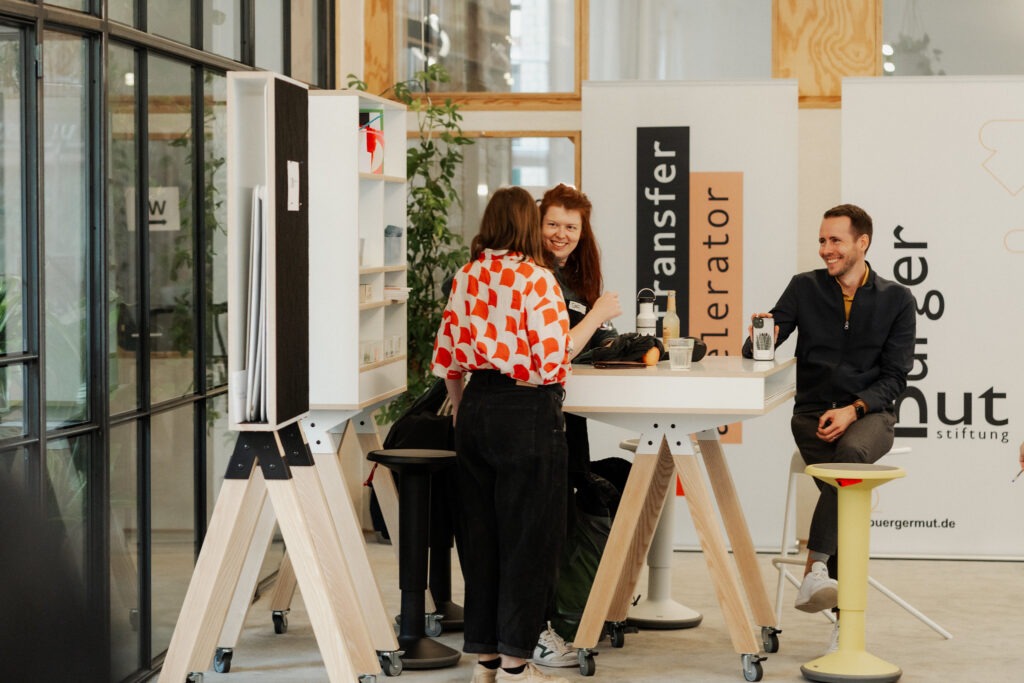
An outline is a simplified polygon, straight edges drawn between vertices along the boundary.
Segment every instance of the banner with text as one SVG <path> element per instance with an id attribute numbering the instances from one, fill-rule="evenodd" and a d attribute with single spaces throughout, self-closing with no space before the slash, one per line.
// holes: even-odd
<path id="1" fill-rule="evenodd" d="M 1024 323 L 1017 300 L 1024 294 L 1024 77 L 991 78 L 893 79 L 847 79 L 843 85 L 842 136 L 842 197 L 865 208 L 874 218 L 874 238 L 867 259 L 880 275 L 907 285 L 914 294 L 918 311 L 915 360 L 906 391 L 898 406 L 897 446 L 910 446 L 909 454 L 888 456 L 881 462 L 905 467 L 907 476 L 877 489 L 872 518 L 872 551 L 877 554 L 1024 558 L 1024 477 L 1013 485 L 1024 410 L 1024 375 L 1019 369 Z"/>
<path id="2" fill-rule="evenodd" d="M 606 290 L 619 292 L 625 313 L 614 324 L 622 332 L 635 330 L 636 294 L 642 287 L 655 290 L 658 314 L 665 310 L 665 291 L 675 290 L 681 333 L 703 339 L 712 355 L 738 355 L 745 337 L 750 313 L 771 307 L 795 271 L 797 204 L 797 88 L 793 81 L 729 83 L 693 82 L 585 83 L 583 88 L 582 187 L 594 204 L 592 223 L 601 248 Z M 755 545 L 767 548 L 778 544 L 793 441 L 788 427 L 792 403 L 759 418 L 728 427 L 722 437 L 737 487 L 741 493 Z M 638 436 L 589 421 L 592 458 L 624 455 L 616 446 L 622 439 Z M 685 505 L 676 505 L 676 547 L 698 547 Z M 792 351 L 782 348 L 780 358 Z"/>

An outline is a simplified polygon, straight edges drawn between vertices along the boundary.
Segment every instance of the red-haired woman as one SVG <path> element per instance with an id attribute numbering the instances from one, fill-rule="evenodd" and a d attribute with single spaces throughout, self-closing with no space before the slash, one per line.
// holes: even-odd
<path id="1" fill-rule="evenodd" d="M 545 248 L 553 255 L 557 267 L 555 272 L 562 289 L 569 315 L 573 347 L 579 355 L 615 337 L 615 331 L 604 327 L 605 323 L 621 314 L 618 295 L 613 292 L 602 292 L 603 284 L 599 250 L 590 222 L 592 204 L 584 193 L 568 185 L 560 184 L 546 192 L 540 203 L 541 225 Z M 586 420 L 578 415 L 566 414 L 566 434 L 569 456 L 568 470 L 570 491 L 585 485 L 589 470 L 590 452 Z M 549 624 L 539 637 L 533 656 L 534 662 L 548 667 L 572 667 L 578 664 L 577 654 Z M 568 505 L 569 523 L 571 528 L 575 504 L 570 500 Z M 553 609 L 549 607 L 549 616 L 553 616 Z"/>

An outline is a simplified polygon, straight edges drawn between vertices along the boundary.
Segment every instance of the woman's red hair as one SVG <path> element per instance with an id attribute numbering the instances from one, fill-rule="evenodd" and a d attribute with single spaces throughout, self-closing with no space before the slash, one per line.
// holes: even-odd
<path id="1" fill-rule="evenodd" d="M 580 235 L 576 248 L 570 253 L 561 269 L 565 283 L 591 307 L 601 294 L 603 286 L 599 249 L 590 222 L 592 205 L 586 194 L 568 185 L 560 184 L 545 193 L 540 204 L 540 212 L 542 226 L 547 210 L 553 206 L 559 206 L 566 210 L 579 212 L 581 217 Z"/>

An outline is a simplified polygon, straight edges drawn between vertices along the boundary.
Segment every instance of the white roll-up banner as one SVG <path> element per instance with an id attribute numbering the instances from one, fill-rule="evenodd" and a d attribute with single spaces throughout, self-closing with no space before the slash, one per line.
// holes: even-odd
<path id="1" fill-rule="evenodd" d="M 860 205 L 874 217 L 874 237 L 867 259 L 879 274 L 909 286 L 918 305 L 916 354 L 907 392 L 900 402 L 896 446 L 910 446 L 911 452 L 882 460 L 906 468 L 906 477 L 876 489 L 872 517 L 871 552 L 878 555 L 1024 558 L 1024 476 L 1011 483 L 1018 470 L 1017 453 L 1023 435 L 1018 427 L 1024 413 L 1024 77 L 973 77 L 845 79 L 842 100 L 842 194 L 845 201 Z"/>
<path id="2" fill-rule="evenodd" d="M 797 87 L 794 81 L 762 82 L 625 82 L 584 84 L 582 99 L 582 188 L 594 204 L 592 223 L 601 248 L 606 290 L 619 292 L 625 314 L 614 323 L 621 333 L 635 330 L 637 290 L 648 287 L 656 291 L 658 312 L 664 312 L 666 290 L 675 290 L 682 334 L 704 339 L 711 354 L 739 355 L 751 313 L 770 309 L 795 271 L 797 204 Z M 789 428 L 792 402 L 770 414 L 719 430 L 756 547 L 778 547 L 793 440 Z M 616 455 L 618 441 L 634 436 L 590 420 L 591 452 Z M 700 547 L 684 501 L 676 499 L 675 547 Z"/>

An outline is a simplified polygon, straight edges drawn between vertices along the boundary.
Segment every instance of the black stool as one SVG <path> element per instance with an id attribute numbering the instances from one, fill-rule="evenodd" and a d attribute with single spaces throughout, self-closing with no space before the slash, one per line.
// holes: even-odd
<path id="1" fill-rule="evenodd" d="M 398 641 L 402 656 L 403 667 L 410 670 L 442 668 L 456 665 L 461 656 L 459 652 L 425 635 L 425 592 L 427 588 L 427 571 L 431 473 L 454 464 L 455 452 L 446 450 L 416 449 L 385 449 L 369 452 L 368 459 L 386 466 L 399 475 L 399 579 L 401 594 L 401 608 Z"/>

